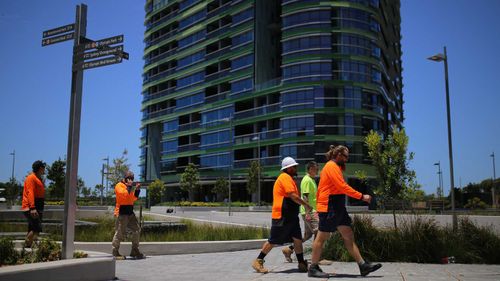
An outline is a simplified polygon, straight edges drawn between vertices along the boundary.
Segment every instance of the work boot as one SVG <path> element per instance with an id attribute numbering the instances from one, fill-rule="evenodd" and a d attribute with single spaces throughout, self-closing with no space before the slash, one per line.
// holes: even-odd
<path id="1" fill-rule="evenodd" d="M 359 265 L 360 273 L 363 276 L 365 276 L 372 272 L 373 272 L 381 268 L 383 266 L 379 263 L 375 264 L 373 264 L 369 262 L 362 263 L 364 264 Z"/>
<path id="2" fill-rule="evenodd" d="M 303 260 L 305 261 L 300 261 L 298 262 L 298 266 L 299 272 L 304 272 L 302 273 L 308 272 L 308 265 L 307 260 Z"/>
<path id="3" fill-rule="evenodd" d="M 131 251 L 130 256 L 135 259 L 144 259 L 145 257 L 145 255 L 144 254 L 140 252 L 138 248 L 133 248 Z"/>
<path id="4" fill-rule="evenodd" d="M 323 278 L 328 278 L 331 276 L 327 273 L 324 273 L 320 267 L 316 264 L 312 264 L 309 268 L 308 273 L 308 277 Z"/>
<path id="5" fill-rule="evenodd" d="M 264 260 L 262 259 L 255 259 L 252 264 L 253 269 L 257 272 L 260 273 L 268 273 L 269 271 L 269 270 L 265 268 L 263 264 L 264 264 Z"/>
<path id="6" fill-rule="evenodd" d="M 286 261 L 290 263 L 294 262 L 292 260 L 292 258 L 293 250 L 288 247 L 284 247 L 283 249 L 282 247 L 282 252 L 284 256 Z"/>
<path id="7" fill-rule="evenodd" d="M 113 257 L 117 260 L 125 260 L 126 258 L 125 256 L 121 255 L 117 249 L 113 249 L 112 253 Z"/>

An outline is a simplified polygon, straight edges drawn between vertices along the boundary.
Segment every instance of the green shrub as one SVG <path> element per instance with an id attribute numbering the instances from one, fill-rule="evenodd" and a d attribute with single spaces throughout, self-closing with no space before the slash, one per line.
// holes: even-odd
<path id="1" fill-rule="evenodd" d="M 490 228 L 477 226 L 466 217 L 460 219 L 457 231 L 453 231 L 451 225 L 444 228 L 439 227 L 433 219 L 420 216 L 416 216 L 405 219 L 399 219 L 399 226 L 397 230 L 393 228 L 387 229 L 378 229 L 373 226 L 371 217 L 359 216 L 354 216 L 352 225 L 356 242 L 364 258 L 375 261 L 396 262 L 439 263 L 443 257 L 454 256 L 457 263 L 477 263 L 500 264 L 500 237 Z M 323 258 L 341 261 L 353 261 L 345 248 L 341 236 L 336 232 L 326 243 L 323 252 Z"/>
<path id="2" fill-rule="evenodd" d="M 38 243 L 34 243 L 35 262 L 40 262 L 53 261 L 60 260 L 61 258 L 61 246 L 53 240 L 48 238 L 42 238 Z"/>
<path id="3" fill-rule="evenodd" d="M 16 250 L 15 251 L 15 246 L 12 239 L 8 237 L 4 237 L 0 238 L 0 265 L 9 265 L 16 264 L 18 260 L 19 256 Z"/>
<path id="4" fill-rule="evenodd" d="M 463 207 L 470 209 L 485 209 L 487 208 L 487 204 L 479 199 L 478 197 L 475 197 L 471 199 L 468 199 L 468 201 L 466 205 Z"/>

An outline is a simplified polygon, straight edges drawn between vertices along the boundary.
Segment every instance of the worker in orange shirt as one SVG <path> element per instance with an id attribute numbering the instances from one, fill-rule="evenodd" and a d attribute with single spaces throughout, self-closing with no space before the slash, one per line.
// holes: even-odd
<path id="1" fill-rule="evenodd" d="M 296 184 L 293 178 L 297 175 L 297 167 L 299 164 L 291 157 L 287 157 L 282 160 L 281 173 L 274 184 L 273 191 L 272 221 L 270 238 L 264 244 L 258 257 L 253 261 L 252 266 L 256 272 L 263 273 L 270 272 L 264 266 L 264 258 L 271 250 L 276 245 L 281 245 L 287 243 L 293 242 L 296 255 L 298 262 L 298 268 L 300 272 L 307 272 L 308 268 L 307 261 L 305 261 L 303 255 L 302 238 L 298 214 L 300 205 L 303 205 L 308 213 L 313 209 L 309 204 L 301 198 Z"/>
<path id="2" fill-rule="evenodd" d="M 354 235 L 351 226 L 352 221 L 347 212 L 345 205 L 345 195 L 370 203 L 372 199 L 370 195 L 360 193 L 347 184 L 344 180 L 342 172 L 345 168 L 345 164 L 348 160 L 349 155 L 349 151 L 347 147 L 339 145 L 340 146 L 330 146 L 330 150 L 326 154 L 327 162 L 321 172 L 320 177 L 320 181 L 317 194 L 317 210 L 319 217 L 319 229 L 318 234 L 313 243 L 312 254 L 312 261 L 308 273 L 308 277 L 328 278 L 331 274 L 324 273 L 318 265 L 321 256 L 323 244 L 330 236 L 334 231 L 339 231 L 343 239 L 345 247 L 358 264 L 361 276 L 365 276 L 372 272 L 377 270 L 383 265 L 369 263 L 363 259 L 355 242 Z"/>
<path id="3" fill-rule="evenodd" d="M 131 230 L 132 234 L 131 241 L 132 239 L 132 247 L 130 255 L 132 258 L 141 259 L 145 257 L 139 250 L 140 227 L 137 219 L 134 213 L 133 208 L 134 202 L 138 199 L 140 192 L 140 183 L 135 183 L 135 191 L 133 188 L 134 175 L 132 171 L 127 171 L 123 180 L 116 184 L 115 188 L 116 200 L 116 205 L 114 214 L 116 218 L 115 223 L 115 232 L 112 243 L 112 253 L 115 259 L 126 259 L 126 257 L 121 255 L 119 251 L 121 241 L 123 241 L 127 228 Z"/>
<path id="4" fill-rule="evenodd" d="M 44 202 L 45 188 L 42 179 L 42 177 L 45 173 L 46 164 L 38 159 L 32 165 L 32 173 L 27 176 L 24 183 L 22 202 L 22 209 L 24 214 L 28 221 L 28 232 L 25 241 L 25 247 L 30 248 L 33 242 L 42 230 L 42 221 L 44 206 Z"/>

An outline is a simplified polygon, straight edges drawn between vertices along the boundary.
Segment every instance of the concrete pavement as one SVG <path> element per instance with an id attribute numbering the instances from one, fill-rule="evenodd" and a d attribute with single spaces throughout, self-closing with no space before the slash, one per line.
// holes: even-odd
<path id="1" fill-rule="evenodd" d="M 286 263 L 279 248 L 275 248 L 267 255 L 265 265 L 272 271 L 267 274 L 255 273 L 251 266 L 251 262 L 258 254 L 260 250 L 252 250 L 233 252 L 205 254 L 157 256 L 149 257 L 143 260 L 125 260 L 116 262 L 117 279 L 124 281 L 141 280 L 145 281 L 164 280 L 218 280 L 244 281 L 273 280 L 277 281 L 286 280 L 326 280 L 324 279 L 308 278 L 306 274 L 297 272 L 297 263 Z M 383 267 L 379 271 L 372 273 L 366 277 L 361 277 L 357 266 L 354 262 L 350 263 L 336 262 L 329 266 L 321 266 L 325 272 L 335 272 L 337 275 L 330 278 L 330 280 L 338 278 L 346 279 L 355 278 L 359 280 L 400 280 L 404 281 L 443 280 L 465 280 L 469 281 L 490 280 L 500 280 L 500 265 L 428 264 L 402 263 L 383 263 Z M 310 259 L 307 253 L 305 258 Z"/>

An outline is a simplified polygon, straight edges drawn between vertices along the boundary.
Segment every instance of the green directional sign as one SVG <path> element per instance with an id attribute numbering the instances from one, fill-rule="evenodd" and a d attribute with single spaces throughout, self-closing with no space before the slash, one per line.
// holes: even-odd
<path id="1" fill-rule="evenodd" d="M 43 38 L 46 38 L 52 36 L 57 35 L 68 32 L 73 31 L 75 28 L 75 24 L 70 24 L 63 26 L 48 30 L 43 32 Z"/>

